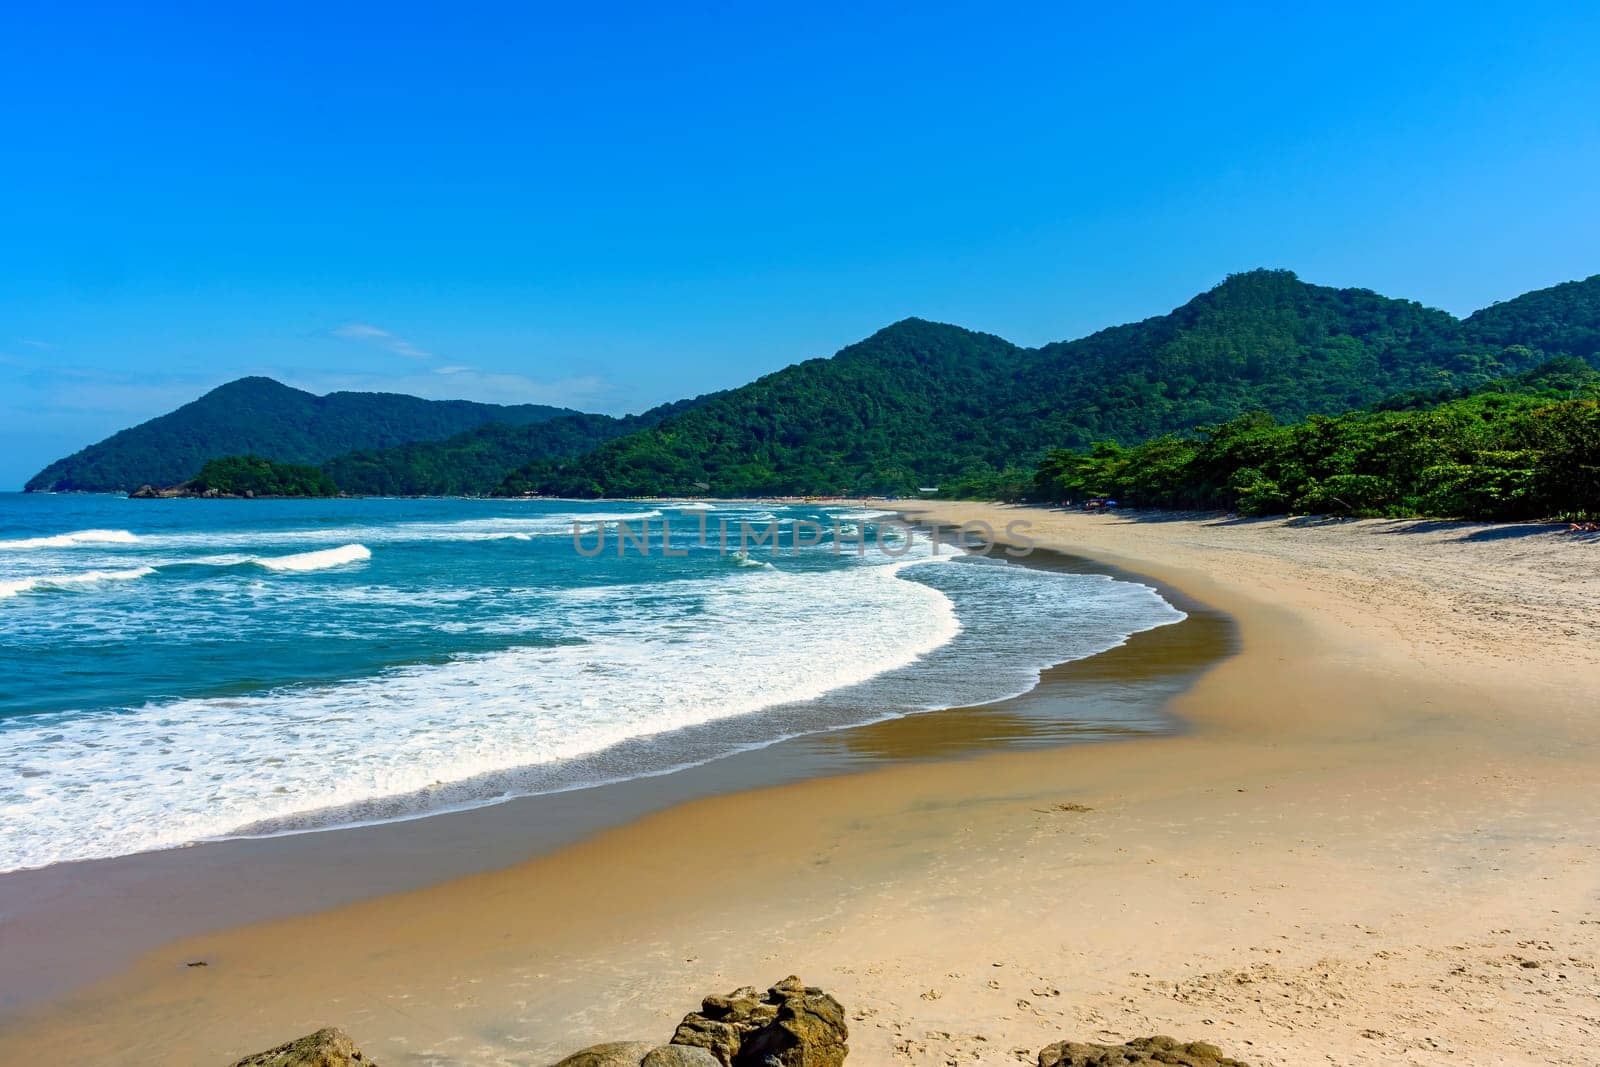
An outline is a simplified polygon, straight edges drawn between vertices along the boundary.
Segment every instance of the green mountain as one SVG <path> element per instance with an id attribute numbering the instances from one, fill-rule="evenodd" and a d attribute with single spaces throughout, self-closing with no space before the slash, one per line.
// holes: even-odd
<path id="1" fill-rule="evenodd" d="M 1001 338 L 910 318 L 828 358 L 805 361 L 720 395 L 651 429 L 629 434 L 571 462 L 540 460 L 510 475 L 502 489 L 508 493 L 534 491 L 572 496 L 712 493 L 728 495 L 798 491 L 837 491 L 863 488 L 862 473 L 871 470 L 898 485 L 910 484 L 940 463 L 955 441 L 976 455 L 1000 457 L 1015 445 L 1015 427 L 988 418 L 989 401 L 1006 387 L 1020 349 Z"/>
<path id="2" fill-rule="evenodd" d="M 504 406 L 458 401 L 434 401 L 396 394 L 340 392 L 317 396 L 262 377 L 247 377 L 226 384 L 169 413 L 125 430 L 48 466 L 26 484 L 26 491 L 130 491 L 143 485 L 168 486 L 188 480 L 209 460 L 247 453 L 286 463 L 317 464 L 355 449 L 386 447 L 412 441 L 443 438 L 490 423 L 527 424 L 579 413 L 567 409 L 536 405 Z"/>
<path id="3" fill-rule="evenodd" d="M 1594 362 L 1600 355 L 1600 274 L 1581 281 L 1575 281 L 1528 293 L 1510 300 L 1496 303 L 1469 316 L 1464 324 L 1469 336 L 1489 344 L 1526 347 L 1552 355 L 1566 354 Z"/>
<path id="4" fill-rule="evenodd" d="M 900 322 L 833 356 L 789 367 L 576 458 L 539 457 L 508 476 L 500 491 L 576 496 L 609 495 L 905 492 L 915 487 L 980 482 L 1007 468 L 1030 470 L 1047 446 L 1076 448 L 1102 439 L 1130 443 L 1259 410 L 1283 420 L 1363 408 L 1399 392 L 1468 389 L 1529 367 L 1580 342 L 1599 321 L 1592 296 L 1600 278 L 1509 301 L 1463 322 L 1445 312 L 1362 290 L 1309 285 L 1287 271 L 1260 270 L 1236 275 L 1166 315 L 1036 349 L 1022 349 L 994 336 L 915 319 Z"/>
<path id="5" fill-rule="evenodd" d="M 419 441 L 387 448 L 356 451 L 329 460 L 322 468 L 346 494 L 420 496 L 487 494 L 497 489 L 510 471 L 534 457 L 551 458 L 580 456 L 617 437 L 656 425 L 661 420 L 705 401 L 704 397 L 661 406 L 641 414 L 617 418 L 599 414 L 578 413 L 520 425 L 494 422 L 439 441 Z"/>
<path id="6" fill-rule="evenodd" d="M 1019 410 L 1055 443 L 1070 446 L 1105 439 L 1134 441 L 1172 430 L 1225 419 L 1244 411 L 1266 410 L 1282 418 L 1361 407 L 1402 390 L 1470 379 L 1485 380 L 1504 371 L 1495 354 L 1466 341 L 1460 322 L 1448 313 L 1361 289 L 1339 289 L 1303 283 L 1292 272 L 1260 270 L 1233 276 L 1169 314 L 1038 349 L 1023 375 L 1033 399 Z"/>

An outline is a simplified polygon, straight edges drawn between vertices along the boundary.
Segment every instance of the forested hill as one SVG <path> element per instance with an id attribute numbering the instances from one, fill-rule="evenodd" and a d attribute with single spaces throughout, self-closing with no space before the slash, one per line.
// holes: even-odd
<path id="1" fill-rule="evenodd" d="M 382 448 L 412 441 L 444 438 L 487 423 L 528 424 L 577 413 L 568 409 L 536 405 L 503 406 L 462 401 L 433 401 L 398 394 L 339 392 L 319 397 L 264 377 L 247 377 L 230 382 L 167 414 L 125 430 L 48 466 L 26 484 L 27 491 L 130 491 L 143 485 L 170 486 L 192 478 L 209 459 L 250 453 L 285 463 L 316 464 L 356 449 Z"/>
<path id="2" fill-rule="evenodd" d="M 509 472 L 535 456 L 555 458 L 580 456 L 617 437 L 656 425 L 664 419 L 710 400 L 709 396 L 662 405 L 641 414 L 620 417 L 583 413 L 563 415 L 542 422 L 519 425 L 491 423 L 440 441 L 421 441 L 380 449 L 361 450 L 333 458 L 322 467 L 345 494 L 418 496 L 483 495 L 496 491 Z"/>
<path id="3" fill-rule="evenodd" d="M 1555 355 L 1564 353 L 1594 362 L 1600 353 L 1600 274 L 1581 281 L 1575 281 L 1528 293 L 1475 312 L 1464 321 L 1469 336 L 1483 343 L 1503 346 L 1518 345 Z"/>
<path id="4" fill-rule="evenodd" d="M 1499 347 L 1470 344 L 1459 321 L 1448 313 L 1410 301 L 1390 299 L 1364 289 L 1339 289 L 1303 283 L 1292 272 L 1260 270 L 1234 276 L 1166 315 L 1037 349 L 1021 373 L 1027 391 L 1016 411 L 1052 441 L 1069 447 L 1106 439 L 1131 442 L 1172 430 L 1224 420 L 1244 411 L 1263 410 L 1284 418 L 1363 407 L 1396 392 L 1454 381 L 1481 382 L 1503 372 Z"/>
<path id="5" fill-rule="evenodd" d="M 1033 350 L 960 328 L 910 318 L 828 358 L 794 365 L 575 459 L 539 458 L 507 477 L 501 491 L 577 495 L 817 493 L 889 493 L 979 479 L 1007 467 L 1029 470 L 1047 447 L 1081 447 L 1102 439 L 1129 443 L 1262 409 L 1283 420 L 1366 407 L 1396 393 L 1469 389 L 1582 345 L 1600 322 L 1594 298 L 1600 277 L 1507 301 L 1462 322 L 1446 312 L 1360 290 L 1309 285 L 1287 271 L 1258 270 L 1234 276 L 1168 314 Z"/>
<path id="6" fill-rule="evenodd" d="M 722 394 L 651 429 L 622 437 L 575 461 L 536 461 L 508 478 L 502 492 L 536 491 L 570 496 L 827 491 L 858 486 L 865 470 L 895 488 L 914 485 L 953 448 L 985 456 L 1004 456 L 1022 437 L 1008 420 L 994 418 L 994 398 L 1007 393 L 1021 349 L 997 337 L 910 318 L 889 327 L 827 359 L 808 360 Z"/>

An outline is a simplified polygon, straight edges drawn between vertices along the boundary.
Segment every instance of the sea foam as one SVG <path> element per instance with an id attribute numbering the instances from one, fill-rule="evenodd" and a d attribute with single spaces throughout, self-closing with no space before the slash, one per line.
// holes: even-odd
<path id="1" fill-rule="evenodd" d="M 137 544 L 140 538 L 127 530 L 99 529 L 89 529 L 54 535 L 21 539 L 0 541 L 0 551 L 22 551 L 46 549 L 68 548 L 82 546 L 116 544 Z"/>
<path id="2" fill-rule="evenodd" d="M 133 568 L 94 570 L 43 575 L 11 580 L 0 581 L 0 599 L 6 599 L 25 593 L 53 589 L 69 589 L 74 587 L 112 581 L 123 581 L 141 578 L 155 573 L 155 568 L 147 566 Z"/>
<path id="3" fill-rule="evenodd" d="M 780 570 L 752 570 L 747 580 L 714 579 L 677 583 L 666 605 L 653 584 L 636 597 L 616 588 L 573 590 L 569 610 L 582 615 L 586 603 L 623 622 L 592 626 L 584 642 L 461 656 L 444 664 L 412 666 L 337 685 L 298 686 L 257 695 L 169 702 L 104 714 L 47 715 L 0 729 L 0 870 L 169 847 L 323 809 L 354 808 L 499 771 L 572 759 L 627 741 L 808 699 L 908 664 L 951 639 L 960 629 L 949 598 L 928 586 L 904 580 L 889 567 L 873 566 L 799 576 Z M 24 764 L 48 773 L 23 779 Z"/>
<path id="4" fill-rule="evenodd" d="M 361 544 L 349 544 L 335 548 L 274 557 L 253 556 L 246 561 L 271 571 L 290 572 L 311 572 L 333 568 L 367 560 L 372 556 L 370 549 Z"/>

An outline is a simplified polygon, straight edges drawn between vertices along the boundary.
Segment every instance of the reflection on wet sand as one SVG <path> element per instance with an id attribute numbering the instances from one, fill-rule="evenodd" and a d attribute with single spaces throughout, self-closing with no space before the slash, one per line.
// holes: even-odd
<path id="1" fill-rule="evenodd" d="M 989 705 L 945 709 L 803 738 L 790 743 L 810 750 L 822 759 L 849 763 L 957 758 L 1003 747 L 1028 748 L 1079 742 L 1095 742 L 1181 729 L 1181 724 L 1164 711 L 1166 700 L 1190 683 L 1199 673 L 1237 649 L 1236 627 L 1228 617 L 1171 589 L 1160 588 L 1162 595 L 1189 615 L 1183 622 L 1134 634 L 1124 645 L 1101 654 L 1046 669 L 1037 687 L 1023 695 Z M 1132 580 L 1149 581 L 1041 550 L 1028 560 L 1029 565 L 1078 573 L 1107 573 Z"/>

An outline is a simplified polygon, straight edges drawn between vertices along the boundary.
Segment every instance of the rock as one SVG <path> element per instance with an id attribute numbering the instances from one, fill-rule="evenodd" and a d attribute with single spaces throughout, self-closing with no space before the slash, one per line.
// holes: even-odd
<path id="1" fill-rule="evenodd" d="M 705 997 L 701 1011 L 686 1016 L 674 1035 L 671 1044 L 706 1048 L 723 1067 L 838 1067 L 846 1058 L 848 1033 L 842 1005 L 818 988 L 805 986 L 798 977 L 790 976 L 768 990 L 765 997 L 752 987 L 744 987 L 724 996 Z"/>
<path id="2" fill-rule="evenodd" d="M 1243 1062 L 1224 1056 L 1218 1048 L 1205 1042 L 1181 1043 L 1169 1037 L 1153 1036 L 1134 1040 L 1122 1045 L 1109 1045 L 1068 1042 L 1060 1042 L 1042 1049 L 1038 1056 L 1038 1067 L 1121 1067 L 1144 1064 L 1178 1067 L 1250 1067 Z"/>
<path id="3" fill-rule="evenodd" d="M 732 1064 L 746 1036 L 775 1022 L 778 1010 L 776 1003 L 765 1003 L 760 992 L 753 987 L 742 987 L 725 996 L 713 995 L 704 998 L 701 1012 L 686 1015 L 673 1036 L 671 1043 L 708 1049 L 724 1067 Z"/>
<path id="4" fill-rule="evenodd" d="M 676 1045 L 655 1046 L 648 1042 L 619 1042 L 593 1046 L 580 1051 L 562 1060 L 554 1067 L 719 1067 L 717 1059 L 704 1048 Z"/>
<path id="5" fill-rule="evenodd" d="M 231 1067 L 377 1067 L 355 1045 L 349 1036 L 337 1028 L 325 1028 L 314 1033 L 266 1051 L 247 1056 L 235 1062 Z"/>
<path id="6" fill-rule="evenodd" d="M 560 1061 L 554 1067 L 639 1067 L 645 1056 L 658 1047 L 649 1042 L 612 1042 L 583 1049 Z"/>
<path id="7" fill-rule="evenodd" d="M 694 1046 L 669 1044 L 652 1049 L 640 1062 L 640 1067 L 719 1067 L 719 1062 L 713 1054 L 704 1048 Z"/>

